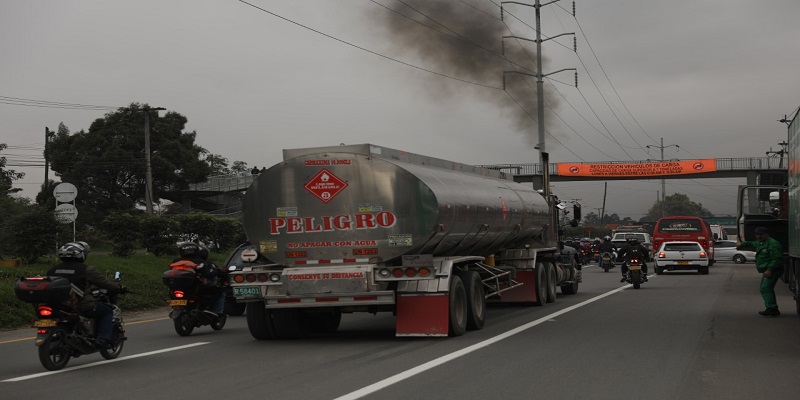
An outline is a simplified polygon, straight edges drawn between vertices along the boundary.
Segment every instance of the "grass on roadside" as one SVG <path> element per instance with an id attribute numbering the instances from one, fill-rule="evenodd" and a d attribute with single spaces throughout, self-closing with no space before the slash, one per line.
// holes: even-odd
<path id="1" fill-rule="evenodd" d="M 151 309 L 165 306 L 167 298 L 167 289 L 161 280 L 162 273 L 168 269 L 173 256 L 164 256 L 158 257 L 151 254 L 135 254 L 128 258 L 112 257 L 108 255 L 91 253 L 86 264 L 92 265 L 112 280 L 115 271 L 123 272 L 121 283 L 135 293 L 120 296 L 119 306 L 124 311 L 135 311 Z M 19 267 L 0 267 L 0 330 L 7 330 L 28 326 L 33 319 L 34 314 L 32 305 L 18 300 L 14 293 L 14 286 L 21 276 L 29 276 L 44 275 L 51 266 L 58 262 L 57 258 L 49 263 L 36 264 Z M 222 259 L 224 255 L 213 254 L 212 260 Z"/>

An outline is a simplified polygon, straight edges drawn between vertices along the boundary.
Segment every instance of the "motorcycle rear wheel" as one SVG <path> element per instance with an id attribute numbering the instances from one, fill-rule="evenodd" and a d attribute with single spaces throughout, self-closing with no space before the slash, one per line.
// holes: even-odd
<path id="1" fill-rule="evenodd" d="M 221 315 L 213 322 L 210 325 L 213 330 L 222 330 L 225 325 L 227 318 L 227 314 L 224 313 Z"/>
<path id="2" fill-rule="evenodd" d="M 65 335 L 64 331 L 60 329 L 56 329 L 51 332 L 43 344 L 39 346 L 38 353 L 40 361 L 44 368 L 51 371 L 59 370 L 65 367 L 71 358 L 72 350 L 66 343 L 64 339 Z"/>
<path id="3" fill-rule="evenodd" d="M 638 289 L 640 288 L 641 280 L 641 271 L 637 270 L 633 270 L 632 272 L 631 270 L 631 279 L 633 286 L 634 289 Z"/>
<path id="4" fill-rule="evenodd" d="M 180 336 L 189 336 L 194 331 L 195 326 L 190 316 L 185 311 L 178 317 L 173 320 L 176 333 Z"/>

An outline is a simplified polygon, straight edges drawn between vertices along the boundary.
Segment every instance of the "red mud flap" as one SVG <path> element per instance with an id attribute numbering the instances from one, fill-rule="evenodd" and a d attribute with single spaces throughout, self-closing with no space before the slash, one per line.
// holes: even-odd
<path id="1" fill-rule="evenodd" d="M 449 323 L 449 296 L 445 293 L 418 294 L 398 294 L 397 300 L 396 336 L 447 336 Z"/>
<path id="2" fill-rule="evenodd" d="M 495 302 L 510 303 L 525 302 L 525 303 L 537 301 L 536 290 L 536 271 L 524 271 L 516 271 L 515 281 L 523 283 L 523 285 L 502 293 L 500 298 L 492 298 L 491 301 Z"/>

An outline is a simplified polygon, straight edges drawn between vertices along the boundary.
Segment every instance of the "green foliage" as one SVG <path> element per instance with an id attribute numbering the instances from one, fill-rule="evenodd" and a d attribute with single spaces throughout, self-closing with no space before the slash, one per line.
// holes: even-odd
<path id="1" fill-rule="evenodd" d="M 7 163 L 6 157 L 0 156 L 0 196 L 6 197 L 9 193 L 10 188 L 11 189 L 13 181 L 24 177 L 25 173 L 19 173 L 13 170 L 6 169 L 6 161 Z M 7 145 L 4 143 L 0 143 L 0 152 L 7 148 Z"/>
<path id="2" fill-rule="evenodd" d="M 180 223 L 175 218 L 169 218 L 157 215 L 142 215 L 140 221 L 141 233 L 141 244 L 149 252 L 157 256 L 176 253 L 176 243 L 180 238 L 179 232 L 181 231 Z"/>
<path id="3" fill-rule="evenodd" d="M 49 146 L 53 169 L 62 181 L 74 184 L 78 190 L 77 206 L 80 211 L 79 222 L 97 226 L 111 211 L 131 211 L 138 205 L 144 205 L 146 170 L 145 160 L 143 155 L 145 116 L 149 116 L 151 131 L 151 160 L 153 183 L 153 200 L 157 202 L 166 195 L 188 188 L 188 184 L 205 181 L 212 169 L 201 156 L 206 153 L 205 149 L 195 144 L 196 132 L 183 132 L 188 119 L 175 112 L 168 112 L 162 117 L 155 111 L 144 111 L 148 106 L 134 103 L 126 108 L 121 108 L 94 121 L 88 130 L 70 134 L 68 129 L 59 129 Z"/>
<path id="4" fill-rule="evenodd" d="M 686 194 L 677 193 L 665 197 L 663 204 L 656 203 L 651 207 L 646 216 L 641 219 L 645 221 L 656 221 L 661 215 L 666 216 L 696 216 L 704 218 L 712 217 L 713 213 L 709 210 L 703 207 L 702 203 L 693 203 Z"/>
<path id="5" fill-rule="evenodd" d="M 130 257 L 137 245 L 140 235 L 140 219 L 127 213 L 112 213 L 102 221 L 102 228 L 108 238 L 112 243 L 112 255 L 120 257 Z"/>
<path id="6" fill-rule="evenodd" d="M 174 218 L 181 224 L 182 239 L 188 241 L 194 241 L 207 244 L 212 250 L 219 251 L 231 248 L 245 241 L 241 221 L 231 218 L 217 217 L 209 214 L 199 213 L 193 213 L 179 215 Z"/>
<path id="7" fill-rule="evenodd" d="M 52 254 L 58 243 L 59 234 L 66 238 L 68 225 L 59 223 L 55 220 L 52 208 L 36 205 L 28 205 L 18 209 L 11 215 L 4 219 L 2 233 L 0 237 L 5 246 L 4 252 L 21 258 L 29 262 L 34 262 L 40 257 L 47 254 Z"/>

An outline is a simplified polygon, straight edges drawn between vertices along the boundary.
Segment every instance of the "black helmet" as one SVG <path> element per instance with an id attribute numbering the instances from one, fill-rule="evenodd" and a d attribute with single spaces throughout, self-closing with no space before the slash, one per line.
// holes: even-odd
<path id="1" fill-rule="evenodd" d="M 208 257 L 209 253 L 208 249 L 204 246 L 193 242 L 184 242 L 179 244 L 179 253 L 181 257 L 199 257 L 205 259 Z"/>
<path id="2" fill-rule="evenodd" d="M 81 241 L 77 242 L 70 242 L 65 244 L 59 248 L 58 253 L 58 257 L 63 260 L 70 260 L 85 261 L 90 251 L 90 246 L 86 242 Z"/>
<path id="3" fill-rule="evenodd" d="M 604 241 L 610 241 L 611 239 L 611 237 L 607 235 L 603 237 Z"/>
<path id="4" fill-rule="evenodd" d="M 183 242 L 178 245 L 179 249 L 179 253 L 181 257 L 200 256 L 201 251 L 200 247 L 197 243 L 191 242 Z"/>

